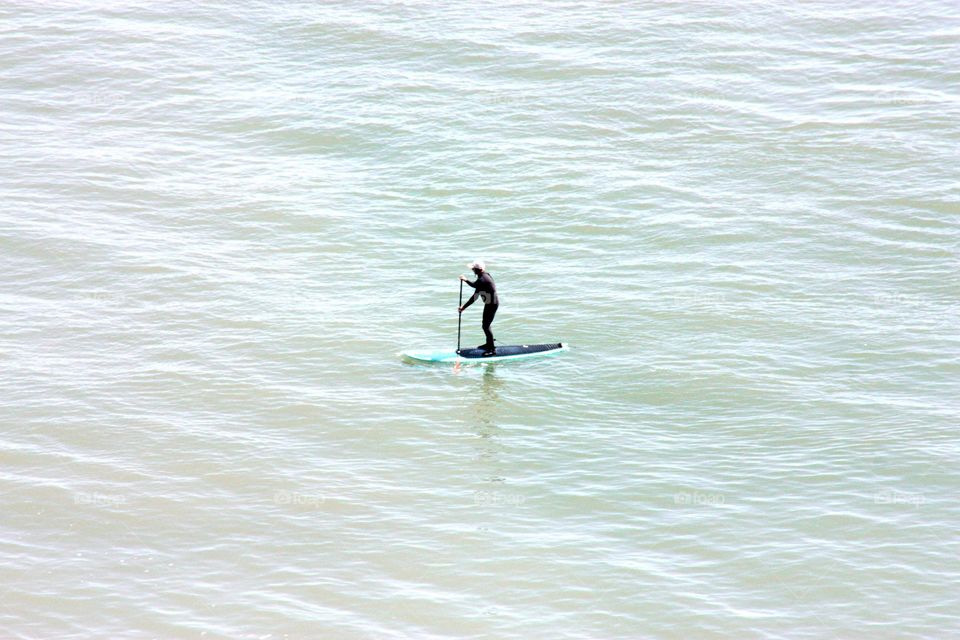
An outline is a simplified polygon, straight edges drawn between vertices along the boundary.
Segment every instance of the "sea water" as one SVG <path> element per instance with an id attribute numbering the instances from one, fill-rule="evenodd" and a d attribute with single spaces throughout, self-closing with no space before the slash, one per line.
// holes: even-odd
<path id="1" fill-rule="evenodd" d="M 721 639 L 936 639 L 960 637 L 960 321 L 960 6 L 956 2 L 618 1 L 82 2 L 7 2 L 0 7 L 0 635 L 10 639 Z M 485 259 L 503 298 L 494 329 L 500 345 L 564 341 L 572 350 L 551 358 L 485 366 L 415 366 L 397 357 L 401 349 L 442 350 L 455 347 L 459 276 L 473 258 Z M 479 305 L 464 313 L 463 344 L 481 344 Z"/>

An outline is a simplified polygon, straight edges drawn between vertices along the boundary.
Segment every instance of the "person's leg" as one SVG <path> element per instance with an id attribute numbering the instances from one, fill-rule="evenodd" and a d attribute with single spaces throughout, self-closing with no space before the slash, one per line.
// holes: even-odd
<path id="1" fill-rule="evenodd" d="M 494 337 L 491 330 L 491 326 L 499 305 L 491 304 L 484 306 L 482 326 L 486 339 L 485 348 L 489 350 L 494 349 Z"/>

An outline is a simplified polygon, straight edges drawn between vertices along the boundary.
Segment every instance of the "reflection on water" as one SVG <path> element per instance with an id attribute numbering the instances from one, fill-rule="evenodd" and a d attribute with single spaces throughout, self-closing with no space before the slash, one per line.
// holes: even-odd
<path id="1" fill-rule="evenodd" d="M 496 462 L 502 446 L 499 441 L 502 429 L 497 425 L 500 408 L 500 400 L 499 393 L 505 383 L 496 374 L 496 364 L 492 363 L 484 365 L 484 370 L 480 377 L 480 388 L 477 397 L 470 410 L 470 414 L 475 421 L 472 428 L 478 437 L 478 460 Z M 502 481 L 498 474 L 491 472 L 492 481 Z"/>
<path id="2" fill-rule="evenodd" d="M 504 386 L 504 381 L 496 376 L 496 363 L 485 365 L 481 380 L 481 391 L 480 400 L 476 402 L 477 415 L 481 425 L 485 427 L 496 428 L 495 420 L 497 416 L 499 396 L 500 389 Z"/>

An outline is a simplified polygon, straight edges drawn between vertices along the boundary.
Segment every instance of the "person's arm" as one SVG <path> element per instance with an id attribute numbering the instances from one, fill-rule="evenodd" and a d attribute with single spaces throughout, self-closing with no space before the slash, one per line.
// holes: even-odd
<path id="1" fill-rule="evenodd" d="M 474 293 L 468 300 L 460 309 L 461 313 L 463 311 L 473 303 L 477 298 L 479 294 L 480 293 L 475 291 Z"/>
<path id="2" fill-rule="evenodd" d="M 462 275 L 461 274 L 460 279 L 460 280 L 468 285 L 473 288 L 476 289 L 477 285 L 480 281 L 479 277 L 475 282 L 471 282 Z"/>

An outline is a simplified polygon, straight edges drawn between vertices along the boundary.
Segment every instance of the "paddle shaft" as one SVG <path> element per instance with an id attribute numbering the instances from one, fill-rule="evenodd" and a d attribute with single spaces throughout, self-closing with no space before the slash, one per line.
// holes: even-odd
<path id="1" fill-rule="evenodd" d="M 462 300 L 463 282 L 461 279 L 460 284 L 460 288 L 458 310 L 458 326 L 457 349 L 458 354 L 460 350 L 461 334 L 461 327 L 462 311 L 459 311 L 459 307 L 462 307 Z"/>

